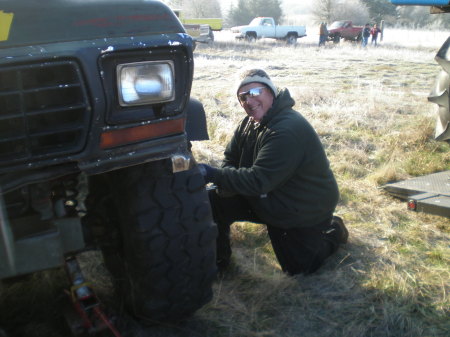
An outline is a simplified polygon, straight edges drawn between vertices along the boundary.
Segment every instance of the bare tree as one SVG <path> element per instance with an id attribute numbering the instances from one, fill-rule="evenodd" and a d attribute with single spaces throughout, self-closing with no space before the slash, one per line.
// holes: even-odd
<path id="1" fill-rule="evenodd" d="M 218 0 L 183 0 L 183 10 L 185 11 L 185 15 L 189 17 L 195 17 L 199 18 L 204 17 L 222 17 L 220 4 Z"/>
<path id="2" fill-rule="evenodd" d="M 424 27 L 434 29 L 443 29 L 450 28 L 450 22 L 445 14 L 437 15 L 430 14 L 430 10 L 428 7 L 414 6 L 397 6 L 398 19 L 396 20 L 396 24 L 400 26 L 405 26 L 415 28 L 420 28 Z"/>
<path id="3" fill-rule="evenodd" d="M 183 5 L 184 0 L 163 0 L 161 1 L 167 4 L 167 5 L 173 9 L 181 9 Z"/>
<path id="4" fill-rule="evenodd" d="M 363 25 L 367 23 L 371 23 L 370 18 L 369 10 L 366 5 L 359 0 L 344 0 L 340 5 L 336 7 L 333 13 L 334 17 L 333 16 L 333 21 L 340 20 L 352 20 L 355 25 Z"/>
<path id="5" fill-rule="evenodd" d="M 222 17 L 220 4 L 218 0 L 161 0 L 173 9 L 182 9 L 184 17 L 198 18 L 207 17 Z"/>
<path id="6" fill-rule="evenodd" d="M 354 24 L 364 24 L 370 22 L 370 18 L 368 8 L 359 0 L 317 0 L 313 8 L 312 13 L 316 22 L 326 22 L 330 23 L 334 21 L 341 20 L 352 20 Z"/>
<path id="7" fill-rule="evenodd" d="M 316 23 L 325 22 L 332 22 L 332 16 L 336 4 L 336 0 L 316 0 L 315 5 L 312 10 L 312 14 Z"/>

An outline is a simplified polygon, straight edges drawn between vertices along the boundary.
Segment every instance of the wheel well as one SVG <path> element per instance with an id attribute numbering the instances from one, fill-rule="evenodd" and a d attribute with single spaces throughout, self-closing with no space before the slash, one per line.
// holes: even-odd
<path id="1" fill-rule="evenodd" d="M 298 33 L 294 31 L 290 31 L 292 32 L 288 32 L 286 36 L 289 37 L 290 36 L 294 36 L 298 37 Z"/>
<path id="2" fill-rule="evenodd" d="M 246 32 L 246 36 L 252 36 L 257 37 L 257 33 L 254 31 L 248 31 L 250 32 Z"/>

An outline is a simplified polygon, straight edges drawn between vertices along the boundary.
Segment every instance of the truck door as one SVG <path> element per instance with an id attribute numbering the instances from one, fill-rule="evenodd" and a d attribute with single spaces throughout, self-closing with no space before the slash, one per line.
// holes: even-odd
<path id="1" fill-rule="evenodd" d="M 268 18 L 264 19 L 263 18 L 261 25 L 261 36 L 264 37 L 275 37 L 275 28 L 272 20 Z"/>

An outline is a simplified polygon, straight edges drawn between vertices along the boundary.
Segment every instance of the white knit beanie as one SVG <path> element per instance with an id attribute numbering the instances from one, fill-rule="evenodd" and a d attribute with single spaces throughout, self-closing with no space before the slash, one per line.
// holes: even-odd
<path id="1" fill-rule="evenodd" d="M 256 82 L 259 83 L 265 84 L 271 90 L 274 95 L 274 97 L 277 97 L 278 91 L 276 87 L 273 83 L 268 75 L 264 70 L 260 69 L 251 69 L 245 71 L 239 76 L 238 80 L 237 93 L 239 93 L 239 89 L 243 86 L 247 84 Z"/>

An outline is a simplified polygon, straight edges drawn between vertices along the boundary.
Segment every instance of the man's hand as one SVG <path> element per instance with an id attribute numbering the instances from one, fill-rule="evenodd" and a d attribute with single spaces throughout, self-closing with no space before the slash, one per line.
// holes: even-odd
<path id="1" fill-rule="evenodd" d="M 205 180 L 206 185 L 207 184 L 214 181 L 214 177 L 216 173 L 217 169 L 206 164 L 198 164 L 199 169 L 201 173 Z"/>

